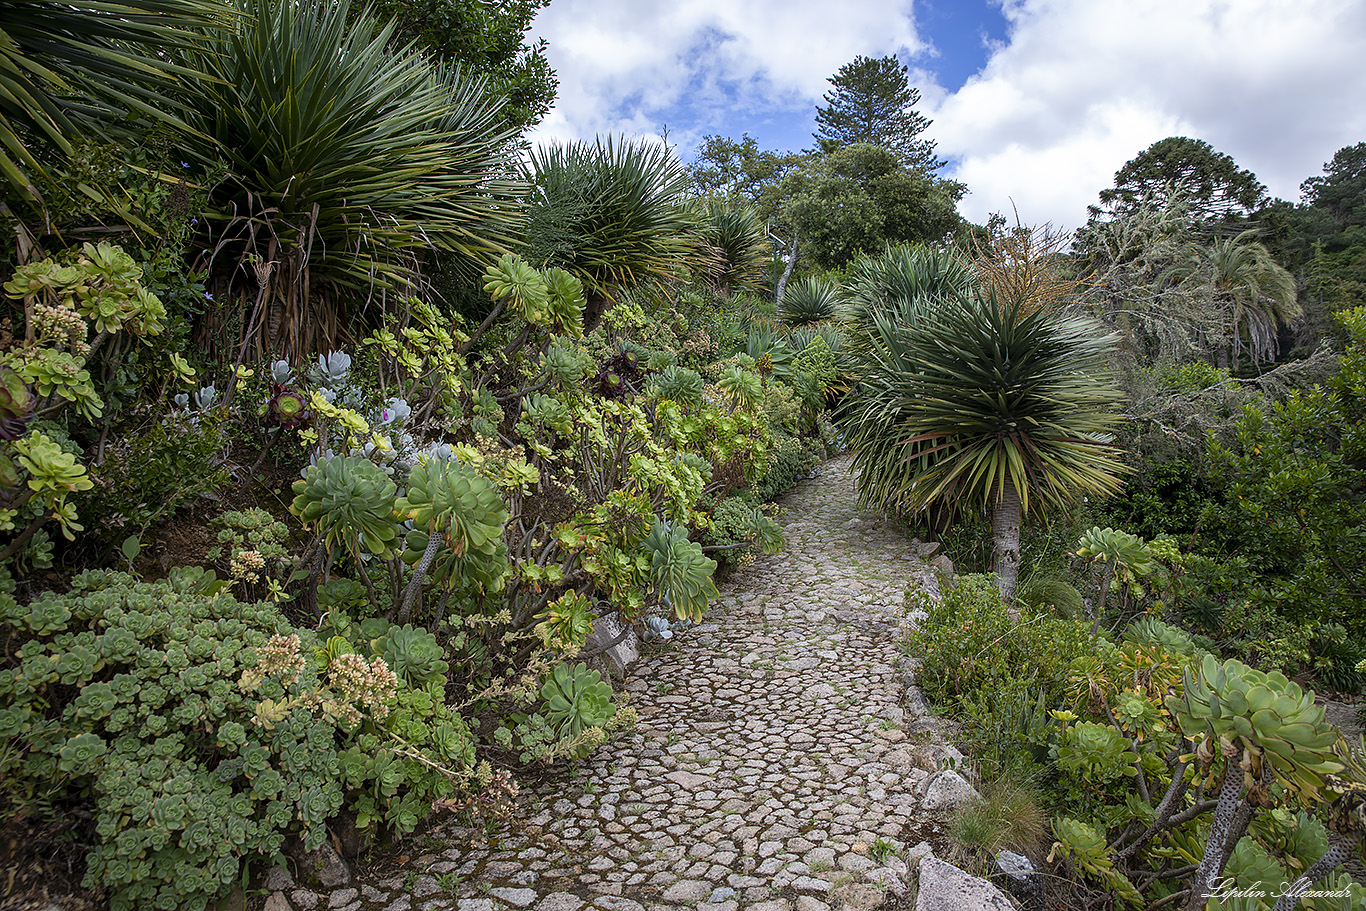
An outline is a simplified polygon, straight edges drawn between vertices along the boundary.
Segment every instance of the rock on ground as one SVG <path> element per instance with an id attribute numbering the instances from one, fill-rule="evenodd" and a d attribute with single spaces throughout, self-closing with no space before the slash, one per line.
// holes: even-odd
<path id="1" fill-rule="evenodd" d="M 919 882 L 915 911 L 1014 911 L 1014 906 L 1003 893 L 988 881 L 965 872 L 954 866 L 930 856 L 923 859 L 919 867 Z"/>

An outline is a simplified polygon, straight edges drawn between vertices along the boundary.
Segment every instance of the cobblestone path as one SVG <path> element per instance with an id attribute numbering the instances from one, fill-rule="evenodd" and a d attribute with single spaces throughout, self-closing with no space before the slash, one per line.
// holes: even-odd
<path id="1" fill-rule="evenodd" d="M 574 773 L 523 792 L 524 820 L 502 832 L 445 829 L 452 848 L 423 839 L 405 866 L 384 868 L 346 889 L 276 893 L 278 907 L 347 911 L 501 911 L 525 908 L 541 911 L 815 911 L 876 907 L 904 891 L 906 851 L 934 827 L 918 817 L 917 785 L 927 776 L 923 731 L 906 729 L 897 637 L 904 591 L 927 575 L 917 545 L 877 518 L 858 513 L 847 461 L 837 459 L 783 498 L 787 548 L 734 575 L 705 619 L 639 660 L 625 685 L 642 719 L 636 730 L 599 750 Z"/>

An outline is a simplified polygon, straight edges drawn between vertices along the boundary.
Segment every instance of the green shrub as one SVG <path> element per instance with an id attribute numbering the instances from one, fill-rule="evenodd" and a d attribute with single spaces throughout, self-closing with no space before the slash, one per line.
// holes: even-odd
<path id="1" fill-rule="evenodd" d="M 735 564 L 756 550 L 769 554 L 777 553 L 781 549 L 783 542 L 781 527 L 760 508 L 752 505 L 742 497 L 730 496 L 721 501 L 711 513 L 709 527 L 704 538 L 706 545 L 722 548 L 732 548 L 718 553 L 730 563 Z"/>
<path id="2" fill-rule="evenodd" d="M 88 805 L 99 839 L 88 859 L 86 885 L 109 890 L 114 910 L 137 908 L 199 909 L 241 881 L 245 866 L 279 857 L 286 836 L 298 832 L 310 848 L 322 842 L 327 821 L 344 807 L 356 808 L 363 827 L 382 820 L 399 831 L 409 831 L 435 800 L 472 777 L 472 743 L 463 721 L 443 703 L 440 685 L 422 691 L 402 686 L 382 660 L 365 661 L 338 638 L 323 649 L 310 632 L 294 630 L 273 605 L 238 603 L 210 573 L 179 568 L 165 581 L 143 584 L 121 573 L 83 573 L 66 595 L 48 593 L 26 606 L 4 595 L 0 616 L 8 659 L 0 668 L 0 768 L 6 814 L 50 808 L 60 814 Z"/>
<path id="3" fill-rule="evenodd" d="M 1069 619 L 1077 619 L 1084 616 L 1085 609 L 1082 596 L 1075 587 L 1068 583 L 1058 579 L 1035 576 L 1021 586 L 1016 593 L 1016 600 L 1035 614 L 1041 611 L 1051 611 L 1061 617 Z"/>
<path id="4" fill-rule="evenodd" d="M 762 477 L 754 483 L 750 496 L 757 502 L 767 502 L 777 499 L 820 463 L 822 456 L 818 449 L 820 443 L 804 441 L 794 436 L 781 435 L 775 438 L 768 456 L 767 468 Z"/>
<path id="5" fill-rule="evenodd" d="M 1049 612 L 1021 611 L 1018 620 L 1012 618 L 989 577 L 967 574 L 937 602 L 918 590 L 908 594 L 908 607 L 925 611 L 926 617 L 907 635 L 907 649 L 921 661 L 917 682 L 930 700 L 951 704 L 960 697 L 999 692 L 1008 686 L 1026 685 L 1029 689 L 1041 689 L 1050 702 L 1061 696 L 1067 686 L 1071 660 L 1092 650 L 1094 641 L 1085 622 L 1060 618 Z"/>

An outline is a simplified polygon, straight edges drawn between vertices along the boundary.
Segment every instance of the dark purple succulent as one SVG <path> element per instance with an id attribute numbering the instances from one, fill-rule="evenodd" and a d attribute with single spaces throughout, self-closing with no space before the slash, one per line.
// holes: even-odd
<path id="1" fill-rule="evenodd" d="M 11 367 L 0 368 L 0 440 L 17 440 L 24 433 L 27 423 L 33 418 L 35 403 L 34 397 L 21 377 Z"/>
<path id="2" fill-rule="evenodd" d="M 613 371 L 620 375 L 624 380 L 633 381 L 640 379 L 643 375 L 636 352 L 628 349 L 624 349 L 605 361 L 605 369 Z"/>
<path id="3" fill-rule="evenodd" d="M 607 398 L 620 398 L 626 395 L 629 390 L 628 386 L 620 374 L 605 365 L 596 378 L 596 387 L 599 394 Z"/>
<path id="4" fill-rule="evenodd" d="M 276 383 L 273 388 L 274 394 L 267 404 L 266 413 L 266 425 L 271 426 L 279 426 L 292 429 L 306 424 L 313 418 L 301 394 L 296 389 Z"/>

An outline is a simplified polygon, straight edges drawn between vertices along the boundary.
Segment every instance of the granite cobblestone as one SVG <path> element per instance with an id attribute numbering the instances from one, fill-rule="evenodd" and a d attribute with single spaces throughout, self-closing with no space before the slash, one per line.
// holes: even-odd
<path id="1" fill-rule="evenodd" d="M 888 846 L 900 852 L 920 839 L 928 823 L 916 788 L 928 774 L 924 743 L 937 735 L 922 719 L 908 736 L 898 628 L 906 619 L 902 598 L 908 585 L 935 585 L 920 544 L 879 517 L 859 512 L 847 459 L 837 459 L 792 489 L 781 501 L 787 546 L 731 577 L 704 621 L 683 631 L 661 649 L 647 649 L 624 685 L 641 718 L 635 730 L 601 749 L 569 776 L 523 790 L 520 818 L 499 831 L 444 828 L 449 845 L 342 889 L 292 892 L 294 906 L 370 911 L 453 908 L 459 911 L 707 911 L 820 911 L 873 908 L 897 894 L 901 873 L 878 855 Z"/>

